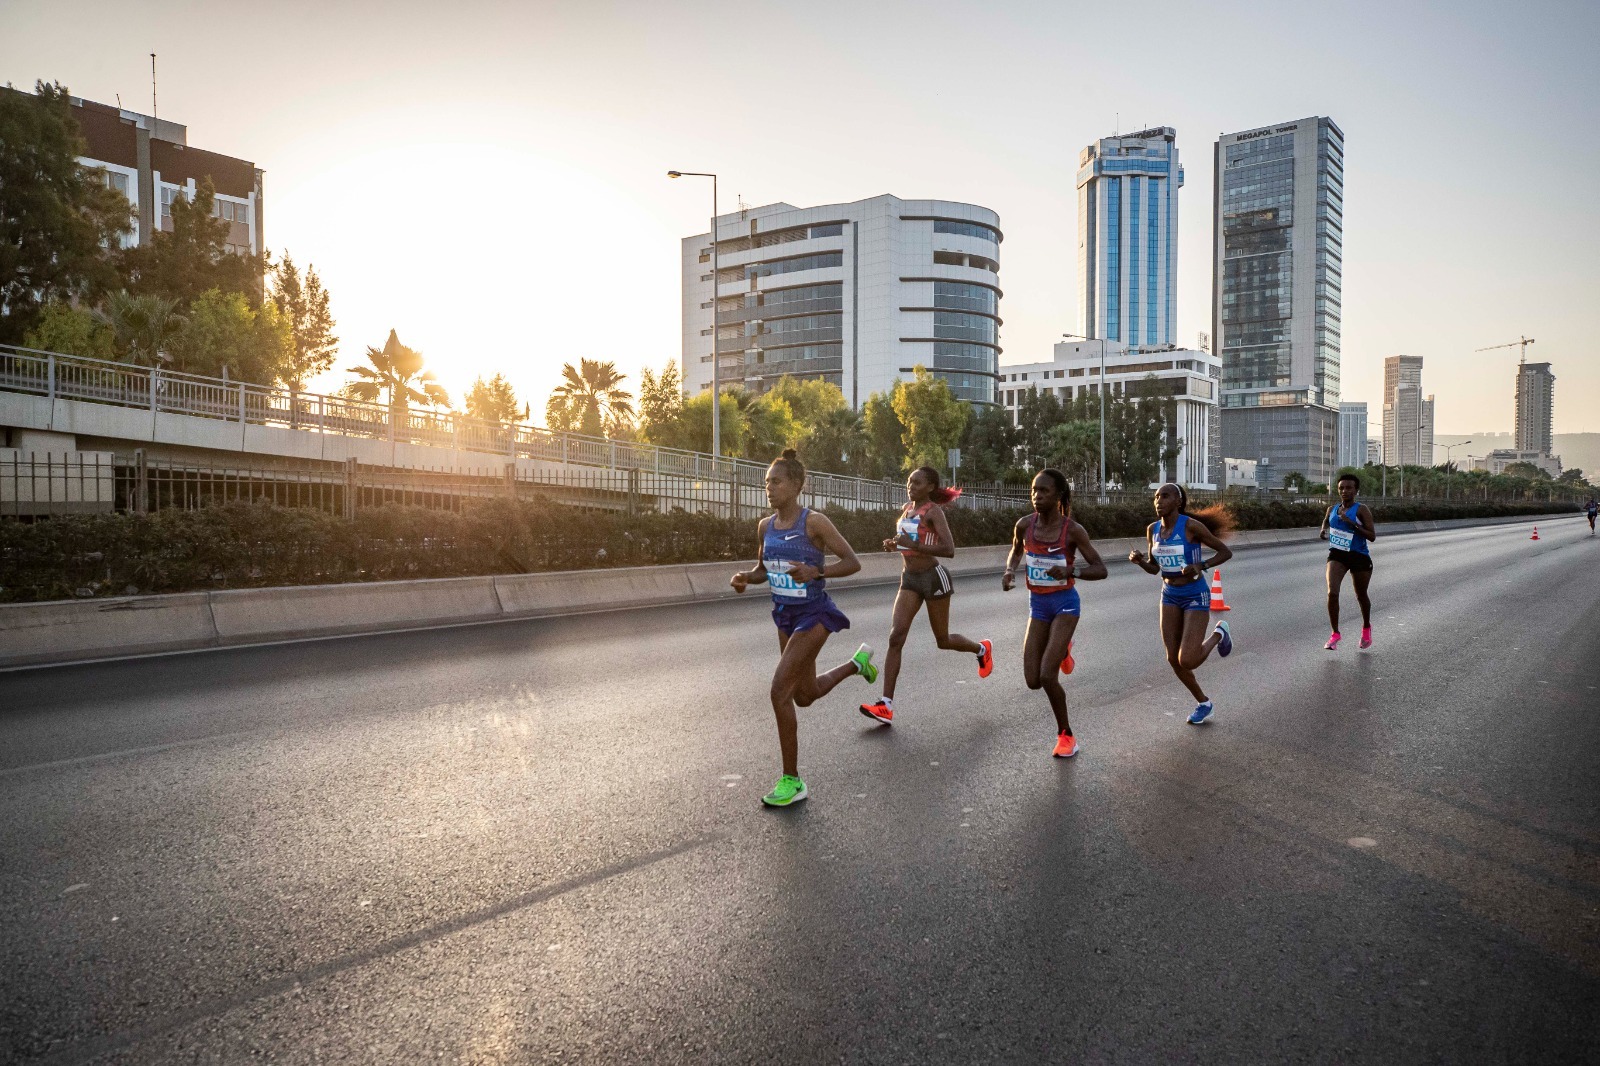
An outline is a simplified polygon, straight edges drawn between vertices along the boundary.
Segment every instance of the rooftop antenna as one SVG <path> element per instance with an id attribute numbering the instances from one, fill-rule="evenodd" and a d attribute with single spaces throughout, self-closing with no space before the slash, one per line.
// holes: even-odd
<path id="1" fill-rule="evenodd" d="M 156 53 L 150 53 L 152 78 L 152 113 L 153 125 L 158 121 L 158 109 L 157 92 L 156 69 Z"/>
<path id="2" fill-rule="evenodd" d="M 115 94 L 119 110 L 122 110 L 122 106 L 120 98 L 120 93 Z"/>

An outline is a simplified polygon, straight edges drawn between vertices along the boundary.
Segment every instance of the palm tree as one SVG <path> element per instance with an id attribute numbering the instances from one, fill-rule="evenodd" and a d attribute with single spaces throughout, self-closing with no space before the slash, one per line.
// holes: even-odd
<path id="1" fill-rule="evenodd" d="M 385 396 L 391 409 L 404 410 L 412 403 L 446 406 L 451 402 L 445 389 L 437 384 L 431 371 L 423 371 L 423 354 L 402 344 L 393 328 L 383 348 L 366 347 L 366 357 L 371 365 L 347 368 L 349 372 L 357 375 L 358 379 L 347 384 L 343 391 L 353 398 L 374 403 Z"/>
<path id="2" fill-rule="evenodd" d="M 631 423 L 634 414 L 631 394 L 620 387 L 625 377 L 617 371 L 613 362 L 581 359 L 579 369 L 568 363 L 563 366 L 563 382 L 552 391 L 551 407 L 558 406 L 566 412 L 566 420 L 578 432 L 591 436 L 601 436 L 607 427 Z"/>
<path id="3" fill-rule="evenodd" d="M 112 330 L 114 348 L 132 363 L 154 366 L 163 358 L 166 345 L 186 324 L 184 316 L 176 313 L 177 301 L 152 295 L 134 296 L 123 289 L 108 296 L 103 307 L 93 312 L 95 318 Z"/>

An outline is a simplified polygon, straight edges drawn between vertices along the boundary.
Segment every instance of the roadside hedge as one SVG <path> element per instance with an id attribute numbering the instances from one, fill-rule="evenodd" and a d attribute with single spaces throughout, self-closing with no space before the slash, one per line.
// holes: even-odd
<path id="1" fill-rule="evenodd" d="M 0 603 L 216 589 L 519 573 L 601 567 L 753 559 L 755 522 L 679 512 L 635 515 L 581 510 L 541 500 L 520 501 L 483 500 L 460 513 L 399 506 L 371 507 L 349 520 L 316 510 L 241 503 L 190 510 L 60 517 L 30 523 L 0 522 Z M 1547 513 L 1564 509 L 1560 504 L 1446 504 L 1424 501 L 1370 502 L 1380 522 Z M 1241 530 L 1319 525 L 1323 503 L 1230 502 Z M 947 514 L 959 545 L 1007 543 L 1019 512 L 975 511 L 955 506 Z M 1078 504 L 1073 513 L 1095 537 L 1138 536 L 1150 518 L 1149 506 Z M 876 551 L 895 523 L 894 511 L 834 513 L 833 519 L 858 552 Z"/>

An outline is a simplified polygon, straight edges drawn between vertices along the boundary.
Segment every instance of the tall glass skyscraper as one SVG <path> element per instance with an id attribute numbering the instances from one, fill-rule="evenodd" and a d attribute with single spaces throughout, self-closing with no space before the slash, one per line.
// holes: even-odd
<path id="1" fill-rule="evenodd" d="M 1176 306 L 1174 285 L 1177 245 L 1178 192 L 1184 181 L 1173 128 L 1162 127 L 1099 140 L 1081 151 L 1076 183 L 1079 194 L 1079 319 L 1085 336 L 1119 342 L 1131 348 L 1174 344 Z"/>
<path id="2" fill-rule="evenodd" d="M 1265 460 L 1264 484 L 1276 487 L 1289 472 L 1300 472 L 1315 482 L 1327 482 L 1334 471 L 1340 384 L 1340 332 L 1342 277 L 1343 133 L 1329 117 L 1314 117 L 1220 137 L 1215 147 L 1213 338 L 1222 360 L 1222 446 L 1226 457 Z"/>

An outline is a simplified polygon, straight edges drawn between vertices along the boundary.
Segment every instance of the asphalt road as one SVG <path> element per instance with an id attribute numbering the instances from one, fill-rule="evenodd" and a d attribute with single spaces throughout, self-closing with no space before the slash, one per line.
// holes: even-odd
<path id="1" fill-rule="evenodd" d="M 0 674 L 0 1061 L 925 1062 L 1591 1062 L 1600 1057 L 1600 540 L 1572 519 L 1545 525 L 1536 544 L 1522 525 L 1396 537 L 1376 543 L 1376 647 L 1359 653 L 1352 595 L 1344 650 L 1325 653 L 1320 545 L 1245 549 L 1223 572 L 1238 649 L 1201 670 L 1218 708 L 1213 725 L 1186 727 L 1189 699 L 1163 663 L 1155 627 L 1157 583 L 1123 562 L 1085 594 L 1070 700 L 1082 755 L 1056 762 L 1048 704 L 1020 678 L 1026 593 L 1000 594 L 997 579 L 960 581 L 953 627 L 997 642 L 996 674 L 980 683 L 969 656 L 936 652 L 924 625 L 913 631 L 893 729 L 877 728 L 855 710 L 870 689 L 854 678 L 801 716 L 801 766 L 813 798 L 783 813 L 757 803 L 779 768 L 766 692 L 776 649 L 764 599 Z M 887 635 L 890 588 L 840 593 L 855 628 L 829 641 L 826 662 Z"/>

